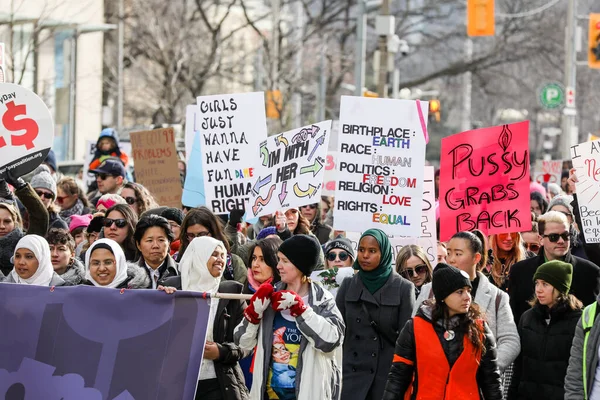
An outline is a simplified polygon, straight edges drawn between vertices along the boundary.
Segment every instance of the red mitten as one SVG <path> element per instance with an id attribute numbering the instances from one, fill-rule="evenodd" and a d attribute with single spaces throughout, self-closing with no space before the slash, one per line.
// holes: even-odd
<path id="1" fill-rule="evenodd" d="M 259 324 L 263 316 L 264 311 L 268 308 L 271 302 L 271 298 L 273 293 L 273 286 L 269 283 L 263 283 L 254 294 L 250 300 L 249 304 L 246 308 L 244 312 L 244 316 L 250 323 L 255 324 Z"/>
<path id="2" fill-rule="evenodd" d="M 299 295 L 292 291 L 282 290 L 273 293 L 271 298 L 272 302 L 272 308 L 276 311 L 280 311 L 288 309 L 290 310 L 290 314 L 294 317 L 297 317 L 303 313 L 307 308 L 303 300 Z"/>

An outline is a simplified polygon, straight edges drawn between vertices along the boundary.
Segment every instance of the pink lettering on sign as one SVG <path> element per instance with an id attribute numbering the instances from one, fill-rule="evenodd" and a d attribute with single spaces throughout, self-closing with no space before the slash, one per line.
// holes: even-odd
<path id="1" fill-rule="evenodd" d="M 528 121 L 508 125 L 479 129 L 465 132 L 442 139 L 440 175 L 440 240 L 445 241 L 459 231 L 479 229 L 486 235 L 496 233 L 529 231 L 531 227 L 529 188 L 530 181 L 528 140 L 529 130 Z"/>

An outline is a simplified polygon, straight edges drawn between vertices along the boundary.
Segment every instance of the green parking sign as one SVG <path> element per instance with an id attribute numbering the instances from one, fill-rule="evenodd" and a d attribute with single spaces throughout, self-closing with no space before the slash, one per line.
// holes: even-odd
<path id="1" fill-rule="evenodd" d="M 562 85 L 555 83 L 547 84 L 540 89 L 539 94 L 540 105 L 547 109 L 556 109 L 564 104 L 564 90 Z"/>

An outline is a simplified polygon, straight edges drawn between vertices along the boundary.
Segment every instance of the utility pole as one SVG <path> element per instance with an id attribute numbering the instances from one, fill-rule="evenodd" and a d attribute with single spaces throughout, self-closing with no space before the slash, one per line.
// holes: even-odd
<path id="1" fill-rule="evenodd" d="M 387 93 L 388 56 L 387 46 L 388 36 L 390 31 L 385 32 L 378 29 L 379 38 L 378 41 L 378 45 L 380 57 L 378 85 L 378 96 L 382 98 L 386 97 Z M 389 22 L 394 19 L 390 17 L 390 0 L 383 0 L 381 8 L 380 20 Z M 382 25 L 386 24 L 382 21 Z M 387 28 L 390 28 L 388 24 Z"/>
<path id="2" fill-rule="evenodd" d="M 296 0 L 295 5 L 296 5 L 296 9 L 294 13 L 296 17 L 295 23 L 296 37 L 295 39 L 297 46 L 295 57 L 295 79 L 296 83 L 293 85 L 295 89 L 292 95 L 292 127 L 299 127 L 303 124 L 301 123 L 302 115 L 302 97 L 301 92 L 302 70 L 303 46 L 303 14 L 304 12 L 302 0 Z"/>
<path id="3" fill-rule="evenodd" d="M 118 53 L 117 76 L 117 86 L 118 84 L 117 93 L 117 132 L 120 134 L 123 127 L 123 117 L 124 95 L 124 76 L 123 78 L 124 70 L 124 0 L 119 0 L 118 9 Z"/>
<path id="4" fill-rule="evenodd" d="M 472 75 L 470 71 L 466 71 L 463 76 L 463 102 L 461 120 L 461 131 L 465 132 L 472 129 L 471 115 L 472 111 L 472 101 L 471 97 L 472 89 Z M 473 50 L 473 42 L 471 38 L 467 37 L 465 41 L 465 62 L 469 64 L 472 60 Z"/>
<path id="5" fill-rule="evenodd" d="M 354 92 L 355 96 L 363 96 L 363 88 L 365 85 L 365 69 L 366 47 L 367 12 L 365 0 L 357 0 L 357 15 L 356 34 L 355 65 L 355 69 L 354 73 L 355 79 L 355 88 Z"/>
<path id="6" fill-rule="evenodd" d="M 565 88 L 567 91 L 572 90 L 576 91 L 576 51 L 575 47 L 576 33 L 576 0 L 569 0 L 565 36 Z M 565 106 L 563 109 L 563 133 L 561 136 L 561 152 L 563 159 L 569 160 L 571 156 L 570 150 L 572 143 L 572 134 L 576 131 L 575 120 L 577 113 L 574 103 L 573 107 Z"/>

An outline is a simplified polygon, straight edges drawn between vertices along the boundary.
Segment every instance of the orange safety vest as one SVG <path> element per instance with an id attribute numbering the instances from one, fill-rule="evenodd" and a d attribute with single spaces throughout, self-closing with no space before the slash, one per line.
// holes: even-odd
<path id="1" fill-rule="evenodd" d="M 480 400 L 479 389 L 476 378 L 481 358 L 481 351 L 477 350 L 465 334 L 463 340 L 463 351 L 451 368 L 438 337 L 431 322 L 417 316 L 413 319 L 416 350 L 416 358 L 418 385 L 421 390 L 417 389 L 416 400 L 453 400 L 457 399 L 464 400 Z M 406 394 L 405 398 L 409 399 L 412 394 L 410 388 Z M 479 325 L 484 321 L 478 320 Z"/>

